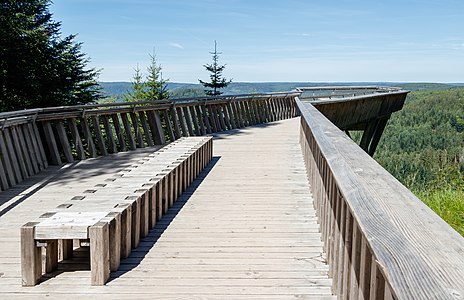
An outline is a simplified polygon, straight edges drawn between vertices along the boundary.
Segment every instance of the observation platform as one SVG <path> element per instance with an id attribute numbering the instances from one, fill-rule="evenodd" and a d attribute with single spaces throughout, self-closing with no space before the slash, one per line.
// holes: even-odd
<path id="1" fill-rule="evenodd" d="M 118 271 L 112 273 L 110 281 L 104 287 L 91 287 L 87 249 L 76 250 L 76 259 L 59 263 L 59 269 L 35 287 L 21 287 L 19 227 L 101 181 L 145 156 L 154 149 L 146 148 L 49 168 L 43 172 L 0 194 L 0 233 L 0 299 L 32 299 L 40 296 L 49 299 L 71 299 L 91 296 L 100 299 L 127 299 L 131 297 L 142 299 L 335 299 L 331 292 L 332 281 L 328 277 L 328 267 L 322 247 L 321 237 L 298 138 L 299 117 L 215 134 L 213 160 L 156 226 L 127 259 L 123 260 Z"/>
<path id="2" fill-rule="evenodd" d="M 333 299 L 464 299 L 464 239 L 372 158 L 390 116 L 402 108 L 408 91 L 379 87 L 324 87 L 272 94 L 226 96 L 213 98 L 171 99 L 145 103 L 121 103 L 26 110 L 0 114 L 0 299 L 79 299 L 85 296 L 102 299 Z M 51 258 L 45 244 L 35 236 L 38 243 L 21 244 L 20 229 L 22 225 L 53 209 L 135 163 L 156 150 L 182 138 L 213 135 L 213 159 L 192 184 L 157 222 L 149 233 L 112 274 L 104 286 L 91 286 L 88 244 L 75 244 L 73 259 L 61 261 L 54 273 L 48 274 Z M 24 270 L 43 271 L 45 280 L 34 286 L 21 286 L 21 248 L 38 257 L 43 250 L 45 264 Z M 139 211 L 147 212 L 147 197 L 164 207 L 174 190 L 168 178 L 160 189 L 147 188 L 141 205 L 134 205 L 136 220 L 142 220 Z M 353 130 L 363 131 L 359 147 L 348 135 Z M 192 159 L 187 166 L 196 166 L 198 160 Z M 104 238 L 105 249 L 95 253 L 107 253 L 108 247 Z M 140 224 L 132 222 L 132 229 L 142 228 Z"/>

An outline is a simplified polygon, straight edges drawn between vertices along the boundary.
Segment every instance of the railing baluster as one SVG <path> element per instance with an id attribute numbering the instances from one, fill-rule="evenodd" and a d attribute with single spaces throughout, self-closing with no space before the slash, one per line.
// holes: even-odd
<path id="1" fill-rule="evenodd" d="M 97 142 L 97 144 L 100 155 L 106 156 L 108 154 L 103 136 L 101 129 L 102 130 L 100 123 L 98 115 L 91 117 L 92 121 L 92 124 L 95 135 Z"/>
<path id="2" fill-rule="evenodd" d="M 159 114 L 157 110 L 152 110 L 146 112 L 153 139 L 156 145 L 161 145 L 166 143 L 165 135 L 163 131 L 161 120 Z"/>
<path id="3" fill-rule="evenodd" d="M 106 115 L 102 115 L 103 123 L 105 131 L 106 138 L 108 143 L 108 152 L 113 154 L 118 152 L 115 140 L 114 139 L 114 135 L 109 119 L 110 118 Z"/>
<path id="4" fill-rule="evenodd" d="M 178 109 L 182 109 L 183 114 L 186 124 L 188 131 L 188 136 L 195 136 L 195 134 L 193 130 L 192 121 L 192 119 L 189 113 L 189 107 L 181 107 Z"/>
<path id="5" fill-rule="evenodd" d="M 33 139 L 30 134 L 29 129 L 29 125 L 31 124 L 24 124 L 19 127 L 19 128 L 22 132 L 23 139 L 25 144 L 26 150 L 28 152 L 29 158 L 31 162 L 33 173 L 36 174 L 40 172 L 39 163 L 38 161 L 39 157 L 36 152 L 35 146 L 33 144 Z"/>
<path id="6" fill-rule="evenodd" d="M 111 116 L 115 130 L 116 135 L 118 140 L 119 151 L 125 152 L 126 151 L 127 151 L 126 143 L 122 129 L 120 124 L 119 117 L 117 114 L 112 114 Z"/>
<path id="7" fill-rule="evenodd" d="M 58 139 L 60 142 L 61 147 L 64 153 L 65 159 L 66 157 L 67 162 L 71 163 L 75 161 L 74 160 L 72 153 L 70 144 L 67 136 L 66 131 L 62 122 L 56 122 L 56 127 L 58 135 Z"/>
<path id="8" fill-rule="evenodd" d="M 128 140 L 130 150 L 134 150 L 137 148 L 136 145 L 133 133 L 132 134 L 132 129 L 130 125 L 129 118 L 127 117 L 127 113 L 120 113 L 121 119 L 123 124 L 124 130 L 126 134 L 127 142 Z"/>
<path id="9" fill-rule="evenodd" d="M 366 239 L 363 237 L 361 237 L 361 242 L 360 265 L 359 285 L 358 298 L 361 300 L 368 300 L 370 295 L 370 283 L 371 277 L 370 277 L 372 257 Z"/>
<path id="10" fill-rule="evenodd" d="M 33 171 L 29 156 L 27 151 L 25 143 L 22 136 L 22 132 L 18 130 L 19 128 L 18 126 L 15 126 L 11 127 L 11 131 L 14 143 L 14 145 L 16 149 L 21 168 L 23 172 L 23 178 L 27 178 L 33 175 Z"/>
<path id="11" fill-rule="evenodd" d="M 145 145 L 142 134 L 140 128 L 137 116 L 138 115 L 134 112 L 129 112 L 132 123 L 132 127 L 134 130 L 136 142 L 136 145 L 140 148 L 144 148 L 145 146 Z"/>
<path id="12" fill-rule="evenodd" d="M 176 111 L 178 120 L 180 124 L 181 134 L 181 136 L 188 137 L 189 135 L 185 121 L 182 109 L 180 108 L 182 107 L 176 107 L 175 109 Z"/>
<path id="13" fill-rule="evenodd" d="M 202 132 L 200 128 L 199 122 L 199 118 L 197 115 L 195 106 L 189 106 L 188 109 L 189 109 L 192 122 L 193 126 L 195 130 L 194 136 L 195 135 L 199 136 L 202 135 Z"/>
<path id="14" fill-rule="evenodd" d="M 209 133 L 205 122 L 204 115 L 203 105 L 198 105 L 194 107 L 196 108 L 195 109 L 197 120 L 200 126 L 201 134 L 201 135 L 205 135 L 208 133 Z"/>
<path id="15" fill-rule="evenodd" d="M 164 121 L 165 123 L 166 128 L 170 141 L 171 142 L 175 140 L 176 140 L 176 138 L 174 134 L 168 112 L 167 110 L 163 110 Z"/>
<path id="16" fill-rule="evenodd" d="M 68 118 L 68 123 L 73 140 L 74 144 L 74 146 L 76 149 L 77 155 L 78 160 L 82 160 L 86 159 L 86 155 L 83 147 L 83 143 L 78 129 L 77 126 L 75 118 L 70 118 L 69 120 Z"/>
<path id="17" fill-rule="evenodd" d="M 146 116 L 146 112 L 144 111 L 139 111 L 138 113 L 141 124 L 144 134 L 145 139 L 148 146 L 152 146 L 154 145 L 153 141 L 152 136 L 150 133 L 149 128 L 147 122 Z"/>
<path id="18" fill-rule="evenodd" d="M 28 127 L 29 131 L 38 161 L 39 165 L 39 169 L 42 170 L 48 167 L 48 162 L 46 157 L 42 140 L 40 136 L 38 128 L 36 123 L 34 121 L 32 124 L 28 124 Z"/>
<path id="19" fill-rule="evenodd" d="M 61 164 L 61 160 L 59 152 L 57 146 L 55 138 L 51 124 L 49 121 L 44 121 L 43 124 L 44 133 L 47 145 L 51 160 L 51 164 L 55 165 L 59 165 Z M 22 181 L 23 180 L 18 180 L 18 182 Z"/>

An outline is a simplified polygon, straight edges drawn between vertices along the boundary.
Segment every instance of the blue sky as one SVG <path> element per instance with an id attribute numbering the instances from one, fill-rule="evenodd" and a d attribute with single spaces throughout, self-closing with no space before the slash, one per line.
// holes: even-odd
<path id="1" fill-rule="evenodd" d="M 393 0 L 389 1 L 339 0 L 301 1 L 293 0 L 231 0 L 225 1 L 211 0 L 56 0 L 50 7 L 56 21 L 61 21 L 63 34 L 78 34 L 77 40 L 83 43 L 83 50 L 91 59 L 90 66 L 101 70 L 100 81 L 131 81 L 134 69 L 138 65 L 142 70 L 148 65 L 149 55 L 155 47 L 158 61 L 163 66 L 163 76 L 174 82 L 190 82 L 197 83 L 199 78 L 205 80 L 209 78 L 202 65 L 210 62 L 215 39 L 221 52 L 220 63 L 227 64 L 224 75 L 238 82 L 294 81 L 307 82 L 363 81 L 448 82 L 464 82 L 464 0 Z"/>

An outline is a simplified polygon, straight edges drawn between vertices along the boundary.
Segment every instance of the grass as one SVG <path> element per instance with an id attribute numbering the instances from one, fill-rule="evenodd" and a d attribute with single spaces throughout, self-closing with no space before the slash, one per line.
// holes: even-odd
<path id="1" fill-rule="evenodd" d="M 459 233 L 464 236 L 464 190 L 457 190 L 448 189 L 444 190 L 431 191 L 427 192 L 421 191 L 416 193 L 419 198 L 427 205 L 433 210 Z"/>

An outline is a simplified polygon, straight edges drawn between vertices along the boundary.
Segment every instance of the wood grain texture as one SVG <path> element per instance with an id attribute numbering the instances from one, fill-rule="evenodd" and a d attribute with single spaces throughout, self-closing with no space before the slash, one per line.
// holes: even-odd
<path id="1" fill-rule="evenodd" d="M 101 178 L 111 177 L 118 162 L 126 167 L 140 158 L 134 158 L 142 149 L 87 161 L 82 161 L 73 166 L 15 207 L 0 217 L 0 228 L 4 234 L 0 238 L 0 264 L 9 268 L 3 268 L 4 276 L 0 277 L 0 298 L 25 298 L 44 297 L 65 299 L 69 298 L 90 297 L 121 299 L 132 297 L 159 299 L 225 299 L 284 299 L 297 297 L 301 299 L 334 299 L 330 292 L 331 282 L 327 275 L 328 269 L 326 264 L 312 202 L 302 156 L 298 144 L 298 118 L 239 130 L 217 134 L 214 147 L 215 163 L 209 165 L 168 211 L 144 239 L 140 239 L 140 247 L 133 251 L 127 259 L 122 259 L 118 272 L 111 273 L 112 280 L 104 287 L 90 287 L 90 271 L 86 268 L 71 272 L 58 272 L 36 287 L 21 288 L 18 256 L 14 254 L 19 244 L 16 225 L 63 202 L 63 195 L 76 195 L 77 190 L 82 190 L 97 178 L 88 178 L 87 174 L 92 173 Z M 198 166 L 205 163 L 199 156 L 190 161 L 198 173 Z M 184 178 L 190 180 L 190 174 Z M 75 183 L 70 186 L 66 182 Z"/>
<path id="2" fill-rule="evenodd" d="M 302 115 L 301 143 L 310 173 L 323 171 L 322 165 L 323 161 L 329 166 L 325 171 L 332 174 L 345 204 L 359 227 L 360 236 L 356 235 L 358 246 L 360 239 L 365 241 L 372 254 L 370 275 L 365 273 L 368 268 L 366 261 L 370 257 L 361 258 L 362 263 L 358 263 L 358 249 L 350 254 L 355 254 L 356 266 L 361 269 L 350 273 L 360 277 L 359 273 L 364 271 L 362 285 L 367 288 L 370 277 L 370 296 L 375 298 L 392 297 L 396 299 L 456 299 L 464 296 L 464 239 L 438 216 L 364 152 L 347 136 L 310 105 L 306 106 L 297 100 L 298 108 Z M 338 292 L 346 292 L 340 289 L 341 279 L 346 283 L 349 272 L 341 276 L 343 270 L 338 269 Z M 353 294 L 368 295 L 363 291 L 353 291 Z M 350 259 L 347 252 L 340 259 Z M 340 252 L 348 246 L 341 245 Z M 362 286 L 358 281 L 353 287 Z M 343 263 L 347 268 L 350 263 Z M 346 235 L 343 240 L 348 241 Z"/>

